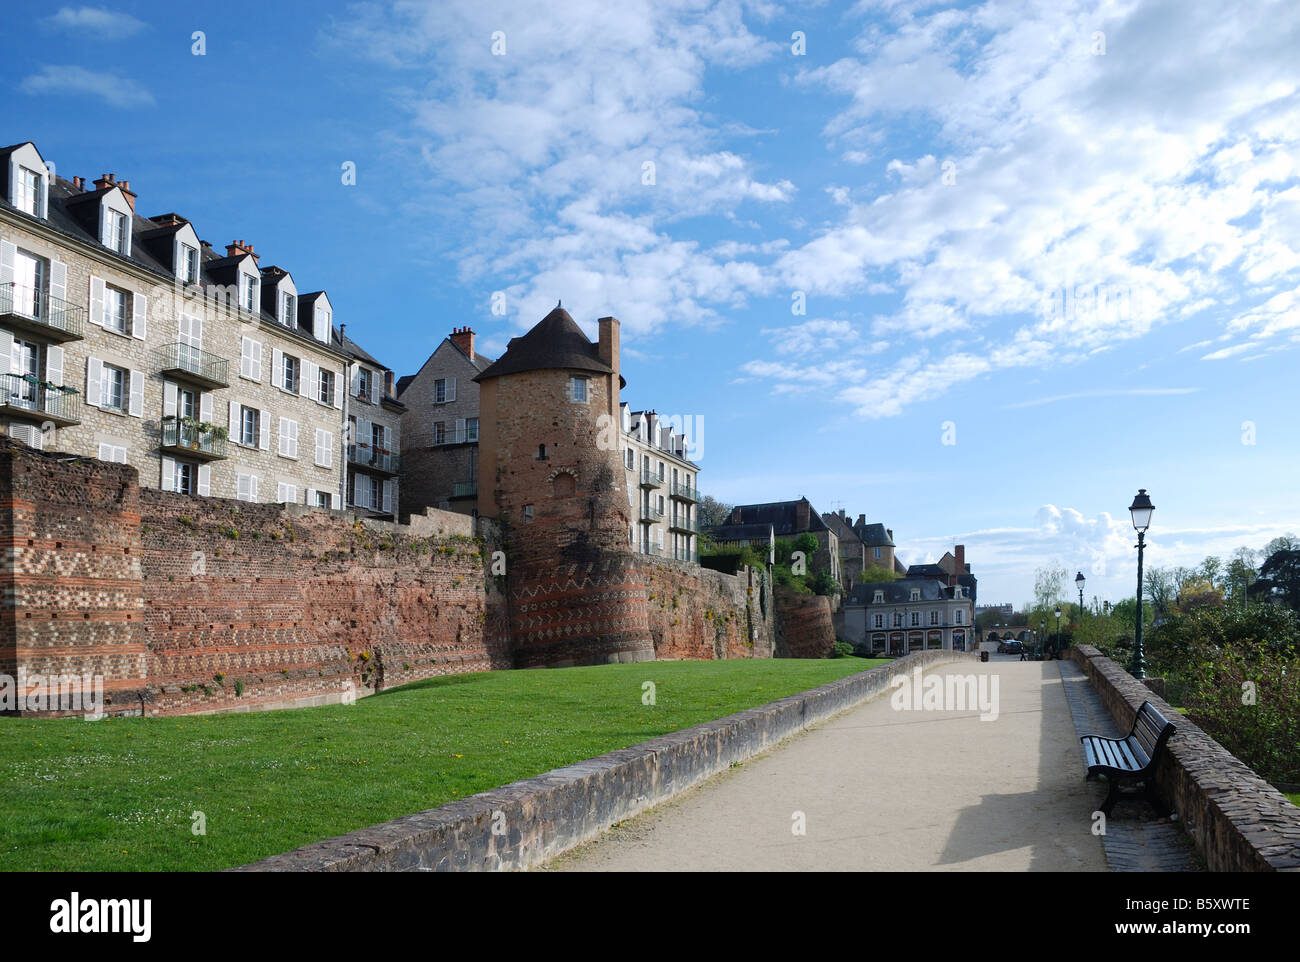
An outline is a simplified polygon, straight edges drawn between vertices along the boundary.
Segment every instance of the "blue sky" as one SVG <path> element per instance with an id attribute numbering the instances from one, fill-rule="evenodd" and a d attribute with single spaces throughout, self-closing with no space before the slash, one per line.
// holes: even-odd
<path id="1" fill-rule="evenodd" d="M 1221 10 L 1166 1 L 804 4 L 663 2 L 230 4 L 199 12 L 168 4 L 51 7 L 0 67 L 6 144 L 32 139 L 63 176 L 129 178 L 143 214 L 179 211 L 216 247 L 240 237 L 293 274 L 300 290 L 326 289 L 351 334 L 399 373 L 410 373 L 453 327 L 470 324 L 493 356 L 559 300 L 592 333 L 598 315 L 621 318 L 629 403 L 701 420 L 701 487 L 729 503 L 809 497 L 820 511 L 841 507 L 892 527 L 904 561 L 925 561 L 964 541 L 985 602 L 1027 600 L 1035 567 L 1054 561 L 1089 576 L 1089 593 L 1113 599 L 1132 591 L 1134 555 L 1126 508 L 1140 485 L 1157 504 L 1148 564 L 1188 564 L 1300 528 L 1295 370 L 1300 311 L 1300 7 L 1262 1 Z M 356 164 L 356 185 L 342 184 L 341 164 Z M 505 316 L 490 311 L 495 291 L 505 292 Z"/>

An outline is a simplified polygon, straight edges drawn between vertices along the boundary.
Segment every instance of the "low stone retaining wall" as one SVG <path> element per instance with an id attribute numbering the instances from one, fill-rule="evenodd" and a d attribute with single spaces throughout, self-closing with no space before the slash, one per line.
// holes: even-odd
<path id="1" fill-rule="evenodd" d="M 1166 745 L 1167 761 L 1158 768 L 1156 782 L 1162 798 L 1171 803 L 1212 871 L 1300 871 L 1300 809 L 1248 767 L 1142 683 L 1094 647 L 1083 645 L 1071 649 L 1071 657 L 1085 671 L 1118 725 L 1128 731 L 1143 700 L 1149 700 L 1177 725 L 1177 732 Z"/>
<path id="2" fill-rule="evenodd" d="M 785 738 L 887 690 L 890 678 L 913 668 L 969 659 L 974 655 L 944 651 L 927 651 L 758 707 L 561 768 L 459 801 L 307 846 L 242 867 L 234 871 L 308 871 L 517 870 L 536 866 L 596 836 L 616 823 L 633 816 L 766 749 Z"/>

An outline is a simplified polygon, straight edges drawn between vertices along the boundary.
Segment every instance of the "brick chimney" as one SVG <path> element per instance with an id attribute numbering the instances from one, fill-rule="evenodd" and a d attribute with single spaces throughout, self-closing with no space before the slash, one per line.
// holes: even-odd
<path id="1" fill-rule="evenodd" d="M 887 537 L 887 541 L 893 542 L 893 534 L 892 529 L 886 529 Z"/>
<path id="2" fill-rule="evenodd" d="M 385 372 L 385 395 L 389 397 L 395 397 L 395 381 L 394 372 L 390 370 Z"/>
<path id="3" fill-rule="evenodd" d="M 612 368 L 612 373 L 608 412 L 612 418 L 617 418 L 619 413 L 620 371 L 620 322 L 612 316 L 598 318 L 598 353 L 601 360 Z"/>
<path id="4" fill-rule="evenodd" d="M 954 554 L 957 574 L 966 574 L 964 549 L 964 545 L 955 545 Z"/>
<path id="5" fill-rule="evenodd" d="M 475 333 L 470 327 L 466 327 L 454 329 L 449 338 L 456 346 L 466 354 L 471 361 L 475 360 Z"/>
<path id="6" fill-rule="evenodd" d="M 74 176 L 72 180 L 74 187 L 80 191 L 85 191 L 85 182 L 83 177 L 79 176 Z"/>
<path id="7" fill-rule="evenodd" d="M 856 524 L 859 526 L 865 526 L 865 514 L 859 514 Z"/>
<path id="8" fill-rule="evenodd" d="M 809 530 L 810 522 L 810 504 L 806 499 L 802 499 L 796 503 L 796 530 L 801 532 Z"/>
<path id="9" fill-rule="evenodd" d="M 259 258 L 255 253 L 253 245 L 242 240 L 236 240 L 227 245 L 227 257 L 233 257 L 243 255 L 252 255 L 256 264 Z"/>
<path id="10" fill-rule="evenodd" d="M 94 181 L 95 189 L 101 189 L 113 187 L 118 187 L 122 192 L 133 214 L 135 209 L 136 194 L 129 190 L 129 181 L 124 180 L 118 183 L 113 173 L 103 173 L 100 178 Z"/>

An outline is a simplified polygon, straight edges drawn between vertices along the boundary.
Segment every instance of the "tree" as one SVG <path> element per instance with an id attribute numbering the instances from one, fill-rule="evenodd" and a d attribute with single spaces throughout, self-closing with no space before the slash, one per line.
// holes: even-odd
<path id="1" fill-rule="evenodd" d="M 873 565 L 863 570 L 859 576 L 860 583 L 872 583 L 889 582 L 897 579 L 901 577 L 894 569 Z"/>
<path id="2" fill-rule="evenodd" d="M 732 510 L 732 506 L 717 500 L 707 495 L 701 495 L 697 505 L 697 518 L 701 528 L 706 529 L 725 524 Z"/>
<path id="3" fill-rule="evenodd" d="M 1219 588 L 1219 580 L 1225 570 L 1223 564 L 1220 559 L 1214 556 L 1207 556 L 1202 563 L 1199 570 L 1200 577 L 1207 581 L 1212 588 Z"/>
<path id="4" fill-rule="evenodd" d="M 1281 548 L 1271 553 L 1260 568 L 1258 581 L 1249 590 L 1250 596 L 1264 599 L 1277 594 L 1292 611 L 1300 611 L 1300 548 L 1293 549 Z M 1275 539 L 1271 544 L 1282 539 Z"/>
<path id="5" fill-rule="evenodd" d="M 1150 604 L 1157 618 L 1167 617 L 1174 605 L 1177 594 L 1177 579 L 1175 569 L 1152 567 L 1144 575 L 1144 601 Z"/>
<path id="6" fill-rule="evenodd" d="M 1267 558 L 1280 551 L 1293 551 L 1300 550 L 1300 540 L 1294 533 L 1288 533 L 1271 540 L 1266 544 L 1262 552 L 1263 557 Z"/>

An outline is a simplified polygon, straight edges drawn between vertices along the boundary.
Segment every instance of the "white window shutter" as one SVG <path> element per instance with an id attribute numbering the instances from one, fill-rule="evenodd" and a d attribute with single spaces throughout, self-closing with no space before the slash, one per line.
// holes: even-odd
<path id="1" fill-rule="evenodd" d="M 262 377 L 262 369 L 263 343 L 255 340 L 252 343 L 252 352 L 251 375 L 252 379 L 260 382 Z"/>
<path id="2" fill-rule="evenodd" d="M 455 437 L 458 442 L 466 440 L 466 420 L 463 418 L 457 418 L 455 421 L 455 429 L 456 433 Z"/>
<path id="3" fill-rule="evenodd" d="M 100 359 L 88 356 L 87 363 L 86 390 L 84 398 L 85 403 L 98 407 L 102 400 L 102 381 L 103 365 Z"/>
<path id="4" fill-rule="evenodd" d="M 233 441 L 239 437 L 240 424 L 239 419 L 239 411 L 240 405 L 233 401 L 229 401 L 228 437 Z"/>
<path id="5" fill-rule="evenodd" d="M 304 359 L 300 373 L 298 387 L 300 395 L 306 397 L 310 396 L 315 392 L 317 379 L 317 366 L 310 361 Z"/>
<path id="6" fill-rule="evenodd" d="M 317 502 L 316 493 L 317 495 L 316 489 L 311 488 L 307 488 L 305 502 L 308 506 L 315 507 Z"/>
<path id="7" fill-rule="evenodd" d="M 63 262 L 56 260 L 51 260 L 50 296 L 61 301 L 66 301 L 67 265 Z"/>
<path id="8" fill-rule="evenodd" d="M 259 484 L 259 480 L 257 475 L 249 475 L 250 495 L 250 500 L 257 502 L 259 495 L 258 490 Z"/>
<path id="9" fill-rule="evenodd" d="M 298 458 L 299 424 L 297 421 L 290 421 L 290 436 L 291 446 L 290 457 Z"/>
<path id="10" fill-rule="evenodd" d="M 175 467 L 176 463 L 174 459 L 164 456 L 161 460 L 161 490 L 166 491 L 175 491 Z"/>
<path id="11" fill-rule="evenodd" d="M 447 402 L 456 401 L 456 392 L 457 380 L 455 377 L 447 378 Z"/>
<path id="12" fill-rule="evenodd" d="M 252 378 L 252 340 L 245 335 L 241 341 L 240 375 L 245 377 Z"/>
<path id="13" fill-rule="evenodd" d="M 164 382 L 164 416 L 175 416 L 178 411 L 178 388 L 176 384 L 169 382 Z"/>
<path id="14" fill-rule="evenodd" d="M 249 475 L 239 474 L 237 477 L 237 500 L 249 500 Z"/>
<path id="15" fill-rule="evenodd" d="M 138 339 L 147 339 L 147 298 L 140 294 L 133 294 L 133 303 L 132 336 Z"/>
<path id="16" fill-rule="evenodd" d="M 283 387 L 283 352 L 278 349 L 273 349 L 273 366 L 271 374 L 271 382 L 274 387 Z"/>
<path id="17" fill-rule="evenodd" d="M 0 372 L 10 374 L 21 374 L 22 372 L 15 369 L 13 356 L 14 352 L 14 338 L 12 333 L 0 329 Z"/>
<path id="18" fill-rule="evenodd" d="M 385 513 L 391 513 L 392 509 L 392 491 L 393 481 L 391 479 L 383 481 L 382 498 L 382 511 Z"/>
<path id="19" fill-rule="evenodd" d="M 259 447 L 263 450 L 270 450 L 271 416 L 269 411 L 261 410 L 259 413 Z"/>
<path id="20" fill-rule="evenodd" d="M 278 423 L 278 453 L 282 456 L 288 455 L 289 434 L 289 430 L 288 426 L 290 423 L 289 419 L 281 416 Z"/>
<path id="21" fill-rule="evenodd" d="M 207 423 L 211 423 L 214 415 L 214 398 L 212 392 L 203 392 L 200 396 L 200 420 Z"/>
<path id="22" fill-rule="evenodd" d="M 210 496 L 211 486 L 211 466 L 208 464 L 201 464 L 198 468 L 198 475 L 197 492 L 199 496 L 207 497 Z"/>
<path id="23" fill-rule="evenodd" d="M 14 270 L 16 254 L 16 245 L 9 241 L 0 239 L 0 285 L 9 285 L 14 283 Z"/>
<path id="24" fill-rule="evenodd" d="M 130 371 L 130 393 L 128 413 L 133 417 L 143 417 L 144 385 L 144 374 L 140 371 Z"/>
<path id="25" fill-rule="evenodd" d="M 340 375 L 336 372 L 332 372 L 335 377 L 334 404 L 335 408 L 342 410 L 343 402 L 343 383 Z"/>
<path id="26" fill-rule="evenodd" d="M 361 377 L 360 368 L 358 367 L 353 373 L 350 391 L 351 395 L 355 397 L 360 395 Z"/>
<path id="27" fill-rule="evenodd" d="M 90 278 L 90 307 L 89 322 L 102 327 L 104 323 L 105 293 L 105 281 L 93 275 Z"/>

